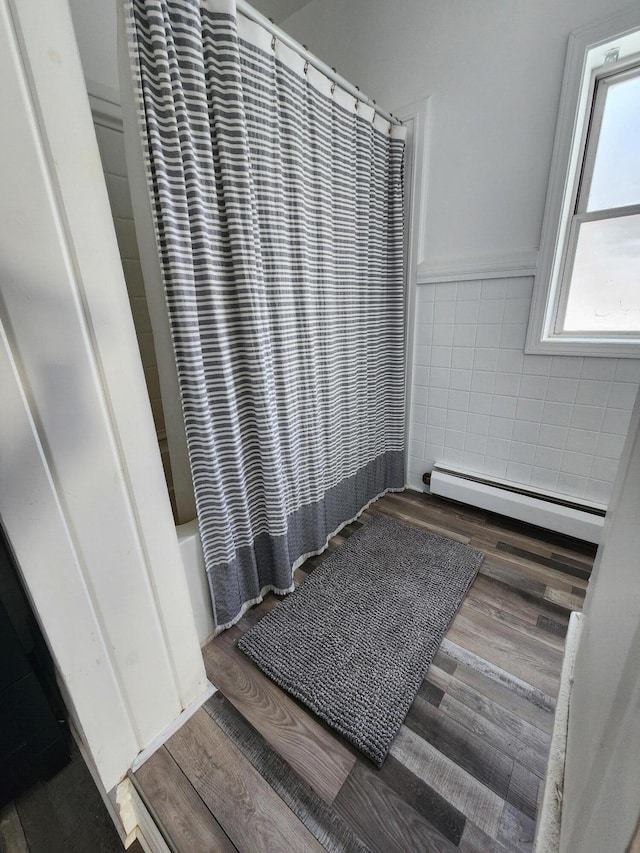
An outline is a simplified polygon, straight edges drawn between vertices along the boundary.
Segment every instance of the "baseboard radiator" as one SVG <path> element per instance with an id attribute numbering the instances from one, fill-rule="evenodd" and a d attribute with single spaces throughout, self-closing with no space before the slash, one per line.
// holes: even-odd
<path id="1" fill-rule="evenodd" d="M 577 501 L 505 481 L 488 479 L 481 476 L 436 463 L 430 475 L 429 486 L 431 493 L 453 500 L 487 510 L 586 541 L 599 544 L 603 526 L 606 506 Z"/>

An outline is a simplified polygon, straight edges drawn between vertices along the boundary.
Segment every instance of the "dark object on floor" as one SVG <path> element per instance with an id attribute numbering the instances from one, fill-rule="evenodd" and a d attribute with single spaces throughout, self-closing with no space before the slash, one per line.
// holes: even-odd
<path id="1" fill-rule="evenodd" d="M 380 767 L 443 638 L 483 560 L 482 553 L 463 544 L 383 517 L 370 521 L 317 569 L 304 585 L 240 639 L 237 645 L 274 681 L 312 709 Z"/>
<path id="2" fill-rule="evenodd" d="M 91 776 L 77 747 L 72 743 L 70 764 L 45 783 L 38 783 L 0 813 L 0 851 L 10 853 L 14 851 L 27 851 L 31 853 L 122 853 L 123 847 L 118 834 Z"/>

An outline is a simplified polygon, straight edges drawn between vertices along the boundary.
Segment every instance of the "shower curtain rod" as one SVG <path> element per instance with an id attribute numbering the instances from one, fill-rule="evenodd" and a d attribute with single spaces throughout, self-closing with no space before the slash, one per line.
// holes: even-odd
<path id="1" fill-rule="evenodd" d="M 245 0 L 236 0 L 236 9 L 247 18 L 261 25 L 279 41 L 297 53 L 307 62 L 358 100 L 374 109 L 376 113 L 393 125 L 401 125 L 400 121 L 391 114 L 377 106 L 374 100 L 364 95 L 359 89 L 337 73 L 335 69 L 329 66 L 313 54 L 307 50 L 306 46 L 302 45 L 287 34 L 270 20 L 255 9 Z"/>

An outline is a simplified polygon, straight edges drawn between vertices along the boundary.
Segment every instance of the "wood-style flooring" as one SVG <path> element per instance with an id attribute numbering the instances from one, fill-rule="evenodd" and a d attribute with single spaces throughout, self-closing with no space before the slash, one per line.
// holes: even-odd
<path id="1" fill-rule="evenodd" d="M 184 853 L 220 850 L 250 853 L 285 851 L 338 851 L 506 853 L 531 850 L 547 757 L 569 613 L 581 609 L 594 555 L 594 547 L 480 511 L 409 491 L 380 498 L 363 516 L 332 539 L 325 554 L 308 560 L 296 574 L 299 584 L 369 516 L 383 514 L 475 546 L 487 555 L 478 575 L 451 626 L 381 770 L 268 679 L 234 645 L 237 638 L 280 600 L 272 595 L 203 649 L 208 677 L 220 689 L 200 711 L 135 773 L 134 781 L 172 849 Z"/>

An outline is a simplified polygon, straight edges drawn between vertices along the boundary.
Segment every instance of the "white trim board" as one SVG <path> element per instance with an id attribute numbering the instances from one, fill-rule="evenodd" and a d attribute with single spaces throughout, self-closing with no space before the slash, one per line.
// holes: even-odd
<path id="1" fill-rule="evenodd" d="M 417 281 L 418 285 L 442 282 L 449 282 L 532 276 L 536 274 L 538 255 L 538 248 L 531 248 L 510 252 L 499 252 L 487 255 L 481 255 L 452 258 L 440 264 L 436 263 L 422 262 L 417 268 Z"/>

